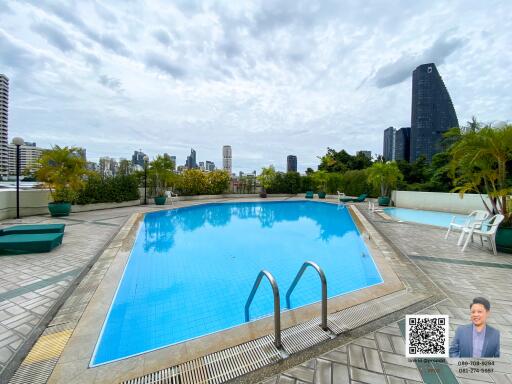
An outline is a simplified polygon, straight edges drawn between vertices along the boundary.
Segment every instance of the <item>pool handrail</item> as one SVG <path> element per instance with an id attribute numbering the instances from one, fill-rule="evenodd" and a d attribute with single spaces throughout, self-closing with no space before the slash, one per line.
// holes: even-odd
<path id="1" fill-rule="evenodd" d="M 274 343 L 277 349 L 281 348 L 281 337 L 280 314 L 280 298 L 279 289 L 277 283 L 275 279 L 271 273 L 265 270 L 261 270 L 258 275 L 256 279 L 250 294 L 247 300 L 245 307 L 245 321 L 248 322 L 249 320 L 249 308 L 264 275 L 268 279 L 271 285 L 273 291 L 274 303 L 274 328 L 275 338 Z"/>
<path id="2" fill-rule="evenodd" d="M 322 287 L 321 322 L 321 327 L 324 331 L 328 331 L 327 320 L 327 283 L 326 279 L 325 274 L 319 265 L 312 261 L 305 261 L 302 265 L 286 294 L 286 300 L 287 308 L 290 309 L 290 296 L 307 267 L 310 266 L 316 270 L 319 275 L 321 282 Z"/>

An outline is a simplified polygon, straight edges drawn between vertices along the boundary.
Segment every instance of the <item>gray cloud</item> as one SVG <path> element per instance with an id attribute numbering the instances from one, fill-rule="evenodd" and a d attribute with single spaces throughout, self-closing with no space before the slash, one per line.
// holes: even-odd
<path id="1" fill-rule="evenodd" d="M 102 46 L 120 55 L 128 57 L 131 56 L 131 53 L 122 41 L 121 41 L 116 37 L 112 35 L 108 34 L 104 34 L 99 36 L 97 40 Z"/>
<path id="2" fill-rule="evenodd" d="M 91 53 L 83 53 L 83 56 L 87 63 L 93 67 L 97 67 L 101 65 L 101 59 L 97 56 Z"/>
<path id="3" fill-rule="evenodd" d="M 20 70 L 27 70 L 40 64 L 42 64 L 47 59 L 29 50 L 20 44 L 13 40 L 6 34 L 0 30 L 0 63 L 13 69 Z"/>
<path id="4" fill-rule="evenodd" d="M 131 53 L 124 43 L 117 37 L 111 34 L 102 34 L 93 29 L 86 24 L 79 15 L 75 8 L 63 4 L 59 4 L 55 2 L 33 1 L 33 5 L 42 9 L 55 15 L 65 22 L 71 24 L 78 29 L 90 39 L 96 42 L 105 48 L 113 52 L 123 56 L 130 57 Z"/>
<path id="5" fill-rule="evenodd" d="M 71 51 L 75 49 L 75 44 L 70 41 L 65 34 L 58 29 L 53 25 L 49 23 L 43 22 L 39 22 L 31 26 L 32 30 L 40 34 L 43 38 L 56 47 L 62 51 L 67 52 Z"/>
<path id="6" fill-rule="evenodd" d="M 95 9 L 97 14 L 104 20 L 110 23 L 117 23 L 118 19 L 116 15 L 110 10 L 102 4 L 97 1 L 94 4 Z"/>
<path id="7" fill-rule="evenodd" d="M 165 46 L 166 46 L 170 45 L 171 41 L 170 36 L 167 31 L 166 32 L 163 28 L 159 28 L 152 32 L 152 36 L 158 41 Z"/>
<path id="8" fill-rule="evenodd" d="M 173 63 L 165 56 L 155 52 L 148 52 L 145 57 L 145 63 L 148 68 L 154 68 L 164 72 L 170 75 L 175 78 L 181 78 L 186 75 L 186 71 L 181 67 Z"/>
<path id="9" fill-rule="evenodd" d="M 437 65 L 443 64 L 446 58 L 460 48 L 466 43 L 466 39 L 455 37 L 449 37 L 445 34 L 439 37 L 431 46 L 419 55 L 413 55 L 407 54 L 403 55 L 393 63 L 385 65 L 378 69 L 375 75 L 374 80 L 377 87 L 382 88 L 394 85 L 406 80 L 411 76 L 413 70 L 419 65 L 425 63 L 433 62 Z"/>
<path id="10" fill-rule="evenodd" d="M 105 75 L 101 75 L 99 78 L 99 83 L 112 90 L 117 92 L 121 90 L 121 81 L 118 79 Z"/>

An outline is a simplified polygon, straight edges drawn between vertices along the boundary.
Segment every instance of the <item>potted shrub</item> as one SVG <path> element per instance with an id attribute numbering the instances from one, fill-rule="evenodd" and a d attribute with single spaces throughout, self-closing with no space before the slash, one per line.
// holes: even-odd
<path id="1" fill-rule="evenodd" d="M 399 181 L 403 179 L 403 176 L 395 162 L 385 162 L 375 161 L 368 170 L 368 182 L 378 189 L 380 189 L 380 195 L 378 198 L 378 204 L 381 206 L 388 206 L 390 203 L 390 196 L 392 189 L 396 187 Z"/>
<path id="2" fill-rule="evenodd" d="M 458 192 L 462 198 L 465 193 L 471 192 L 480 194 L 483 204 L 491 215 L 500 214 L 504 215 L 505 219 L 497 230 L 496 239 L 497 250 L 508 253 L 512 253 L 512 222 L 510 212 L 511 207 L 510 196 L 512 190 L 510 176 L 507 172 L 507 166 L 512 160 L 512 124 L 503 124 L 497 128 L 489 125 L 483 127 L 479 124 L 474 124 L 465 129 L 454 128 L 446 135 L 456 142 L 448 149 L 452 159 L 449 164 L 450 170 L 449 174 L 456 187 L 452 190 Z M 487 194 L 488 202 L 482 196 Z"/>
<path id="3" fill-rule="evenodd" d="M 314 178 L 317 190 L 318 197 L 321 199 L 325 199 L 326 195 L 326 190 L 328 175 L 325 171 L 316 171 L 313 176 Z"/>
<path id="4" fill-rule="evenodd" d="M 166 192 L 167 192 L 170 180 L 172 178 L 174 165 L 173 161 L 169 158 L 159 155 L 152 161 L 149 166 L 149 175 L 152 185 L 154 200 L 156 205 L 165 205 L 167 197 Z"/>
<path id="5" fill-rule="evenodd" d="M 273 165 L 271 165 L 267 168 L 263 167 L 261 173 L 257 176 L 257 180 L 258 180 L 262 188 L 260 194 L 259 194 L 261 198 L 266 198 L 267 196 L 267 190 L 271 189 L 273 184 L 275 181 L 277 175 L 275 169 Z"/>
<path id="6" fill-rule="evenodd" d="M 71 210 L 71 205 L 83 184 L 83 178 L 87 173 L 85 160 L 81 156 L 79 148 L 73 147 L 60 147 L 56 145 L 50 150 L 44 151 L 37 162 L 38 168 L 35 174 L 37 180 L 41 182 L 49 189 L 52 200 L 48 205 L 51 216 L 68 216 Z"/>

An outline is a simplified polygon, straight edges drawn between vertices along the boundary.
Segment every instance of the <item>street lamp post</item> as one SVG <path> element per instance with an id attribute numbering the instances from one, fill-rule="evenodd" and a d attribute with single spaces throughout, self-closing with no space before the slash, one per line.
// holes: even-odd
<path id="1" fill-rule="evenodd" d="M 147 164 L 149 159 L 147 155 L 145 155 L 143 159 L 144 161 L 144 205 L 147 205 Z"/>
<path id="2" fill-rule="evenodd" d="M 13 138 L 12 142 L 16 147 L 16 218 L 19 219 L 20 217 L 19 190 L 19 186 L 20 166 L 20 146 L 24 144 L 24 140 L 20 137 L 17 137 Z"/>

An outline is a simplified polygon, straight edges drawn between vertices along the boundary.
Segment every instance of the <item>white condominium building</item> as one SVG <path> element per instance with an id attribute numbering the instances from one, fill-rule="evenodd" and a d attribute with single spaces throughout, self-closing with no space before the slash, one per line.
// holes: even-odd
<path id="1" fill-rule="evenodd" d="M 28 169 L 29 173 L 33 173 L 37 168 L 35 165 L 36 162 L 40 157 L 44 149 L 36 147 L 35 143 L 28 143 L 20 146 L 20 176 Z M 8 171 L 9 175 L 16 175 L 16 146 L 13 144 L 8 144 Z"/>
<path id="2" fill-rule="evenodd" d="M 231 176 L 232 172 L 232 149 L 230 145 L 227 145 L 223 146 L 223 169 L 227 171 Z"/>
<path id="3" fill-rule="evenodd" d="M 8 113 L 9 79 L 4 75 L 0 73 L 0 176 L 7 176 L 8 172 L 9 160 L 8 137 Z"/>

